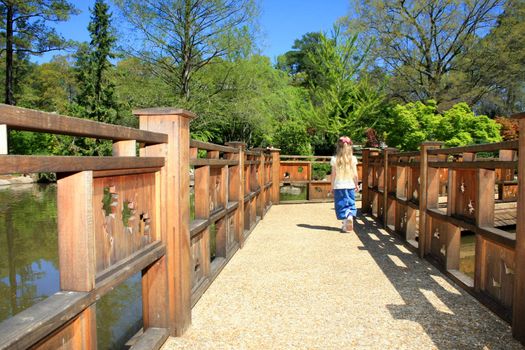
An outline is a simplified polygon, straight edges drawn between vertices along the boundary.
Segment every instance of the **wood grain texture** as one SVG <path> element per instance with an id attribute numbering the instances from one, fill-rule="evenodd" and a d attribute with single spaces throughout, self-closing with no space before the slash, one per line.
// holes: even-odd
<path id="1" fill-rule="evenodd" d="M 90 157 L 56 156 L 31 156 L 9 155 L 0 155 L 0 174 L 27 173 L 50 172 L 54 172 L 58 173 L 63 172 L 67 173 L 91 170 L 112 170 L 142 168 L 161 168 L 164 164 L 164 159 L 156 157 L 147 158 L 125 157 Z"/>
<path id="2" fill-rule="evenodd" d="M 161 187 L 162 191 L 160 207 L 162 208 L 161 223 L 162 237 L 166 244 L 167 252 L 166 257 L 167 291 L 163 298 L 157 301 L 159 308 L 163 305 L 166 313 L 167 324 L 150 324 L 153 326 L 170 329 L 170 335 L 182 335 L 191 323 L 191 262 L 189 221 L 189 190 L 190 182 L 188 169 L 189 165 L 190 140 L 189 135 L 189 121 L 193 115 L 183 112 L 176 114 L 167 114 L 161 111 L 146 110 L 135 112 L 140 118 L 140 129 L 168 133 L 168 143 L 163 147 L 151 146 L 145 149 L 141 156 L 160 155 L 166 158 L 166 164 L 161 173 Z"/>
<path id="3" fill-rule="evenodd" d="M 164 328 L 157 328 L 151 327 L 153 328 L 147 328 L 143 334 L 142 334 L 138 340 L 129 350 L 157 350 L 161 348 L 167 339 L 169 335 L 169 331 Z"/>
<path id="4" fill-rule="evenodd" d="M 135 140 L 141 143 L 150 144 L 162 143 L 167 141 L 167 136 L 163 133 L 156 133 L 132 128 L 97 122 L 89 120 L 64 116 L 51 113 L 34 110 L 2 104 L 0 104 L 0 124 L 4 124 L 8 125 L 10 129 L 43 132 L 75 136 L 90 137 L 101 139 L 120 140 Z"/>
<path id="5" fill-rule="evenodd" d="M 87 292 L 93 289 L 95 285 L 95 270 L 96 266 L 95 253 L 95 233 L 93 211 L 93 183 L 92 172 L 86 171 L 68 176 L 58 180 L 57 199 L 57 209 L 59 256 L 60 286 L 62 290 L 79 291 Z"/>
<path id="6" fill-rule="evenodd" d="M 518 206 L 517 211 L 518 215 L 516 232 L 515 263 L 516 268 L 515 272 L 514 291 L 513 314 L 512 321 L 513 335 L 523 344 L 525 344 L 525 255 L 525 171 L 518 171 L 518 178 L 519 187 L 518 194 Z M 519 119 L 519 154 L 521 155 L 518 160 L 519 164 L 519 169 L 525 169 L 525 136 L 525 119 Z"/>
<path id="7" fill-rule="evenodd" d="M 224 146 L 211 143 L 194 140 L 190 140 L 190 147 L 200 149 L 202 150 L 217 151 L 228 153 L 238 153 L 239 151 L 236 147 Z"/>

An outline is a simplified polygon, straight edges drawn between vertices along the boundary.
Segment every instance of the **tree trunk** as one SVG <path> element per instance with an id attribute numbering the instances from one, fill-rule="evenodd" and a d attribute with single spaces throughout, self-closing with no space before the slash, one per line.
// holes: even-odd
<path id="1" fill-rule="evenodd" d="M 14 10 L 13 5 L 7 5 L 6 28 L 6 69 L 5 92 L 5 103 L 9 105 L 14 105 L 15 103 L 13 95 L 13 22 Z"/>

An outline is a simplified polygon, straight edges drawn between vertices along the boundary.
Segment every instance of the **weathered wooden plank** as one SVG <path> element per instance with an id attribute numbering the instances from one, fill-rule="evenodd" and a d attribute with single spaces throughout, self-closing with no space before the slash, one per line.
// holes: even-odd
<path id="1" fill-rule="evenodd" d="M 190 161 L 190 165 L 197 167 L 208 166 L 218 167 L 227 166 L 233 166 L 238 165 L 238 161 L 234 160 L 224 159 L 210 159 L 199 158 L 195 159 L 191 159 Z"/>
<path id="2" fill-rule="evenodd" d="M 237 148 L 228 146 L 224 146 L 211 143 L 194 140 L 190 140 L 190 147 L 205 150 L 212 151 L 216 151 L 228 153 L 238 153 L 239 151 Z"/>
<path id="3" fill-rule="evenodd" d="M 199 219 L 191 221 L 190 226 L 190 232 L 191 238 L 193 238 L 200 233 L 209 226 L 209 220 L 207 219 Z"/>
<path id="4" fill-rule="evenodd" d="M 137 342 L 129 349 L 131 350 L 157 350 L 161 348 L 167 339 L 169 335 L 168 329 L 151 327 L 147 329 L 139 338 Z"/>
<path id="5" fill-rule="evenodd" d="M 517 220 L 515 253 L 515 264 L 516 268 L 515 273 L 513 307 L 512 328 L 514 337 L 520 340 L 521 344 L 525 344 L 525 254 L 525 172 L 522 171 L 525 167 L 525 112 L 516 117 L 520 118 L 519 123 L 519 161 L 518 183 L 519 181 L 517 201 L 518 203 L 517 211 L 518 215 Z"/>
<path id="6" fill-rule="evenodd" d="M 10 129 L 52 133 L 57 134 L 115 140 L 135 140 L 140 143 L 151 144 L 165 143 L 168 139 L 167 134 L 145 131 L 132 128 L 97 122 L 86 119 L 75 118 L 34 110 L 2 104 L 0 104 L 0 124 L 6 124 Z"/>
<path id="7" fill-rule="evenodd" d="M 161 172 L 160 180 L 163 191 L 159 205 L 162 209 L 161 214 L 161 224 L 162 239 L 165 243 L 167 251 L 165 262 L 149 272 L 159 272 L 148 280 L 165 279 L 167 288 L 149 296 L 148 304 L 153 309 L 144 311 L 152 314 L 145 319 L 145 328 L 153 327 L 168 328 L 171 335 L 182 335 L 191 324 L 191 254 L 190 250 L 191 242 L 189 230 L 189 193 L 190 181 L 188 168 L 190 147 L 189 126 L 190 120 L 196 116 L 188 111 L 169 109 L 150 109 L 133 112 L 140 117 L 140 128 L 151 131 L 165 132 L 168 136 L 168 142 L 165 147 L 150 146 L 145 149 L 141 156 L 159 155 L 166 158 L 166 164 Z M 155 319 L 155 312 L 164 308 L 165 318 Z"/>
<path id="8" fill-rule="evenodd" d="M 69 173 L 90 170 L 113 170 L 126 169 L 149 168 L 161 168 L 164 164 L 164 158 L 156 157 L 141 158 L 131 157 L 81 157 L 59 156 L 31 156 L 9 155 L 0 155 L 0 174 L 25 173 L 52 172 L 58 173 L 63 172 Z"/>
<path id="9" fill-rule="evenodd" d="M 494 191 L 495 185 L 495 170 L 477 169 L 477 193 L 475 201 L 475 218 L 478 226 L 489 227 L 494 226 L 495 208 L 495 195 Z"/>
<path id="10" fill-rule="evenodd" d="M 93 211 L 93 183 L 92 172 L 87 171 L 74 174 L 58 180 L 57 199 L 57 208 L 60 282 L 61 290 L 88 292 L 95 287 L 95 233 Z"/>
<path id="11" fill-rule="evenodd" d="M 427 166 L 435 168 L 464 169 L 470 168 L 477 169 L 481 168 L 488 169 L 514 169 L 518 167 L 518 161 L 497 161 L 499 160 L 488 161 L 478 160 L 480 161 L 456 162 L 445 162 L 441 161 L 435 162 L 429 162 Z"/>
<path id="12" fill-rule="evenodd" d="M 506 149 L 510 150 L 514 149 L 518 149 L 518 141 L 506 141 L 497 143 L 483 144 L 468 146 L 456 147 L 437 149 L 431 150 L 427 153 L 432 155 L 443 154 L 455 154 L 466 153 L 489 152 L 498 151 L 502 149 Z"/>
<path id="13" fill-rule="evenodd" d="M 164 255 L 165 255 L 166 249 L 165 245 L 160 241 L 155 241 L 138 251 L 108 268 L 96 274 L 96 287 L 99 291 L 99 293 L 104 294 L 101 288 L 107 288 L 112 289 L 128 278 L 141 271 Z"/>
<path id="14" fill-rule="evenodd" d="M 58 292 L 31 307 L 12 317 L 0 323 L 0 349 L 25 349 L 29 348 L 46 336 L 67 323 L 83 310 L 91 304 L 92 300 L 90 293 L 84 292 Z"/>

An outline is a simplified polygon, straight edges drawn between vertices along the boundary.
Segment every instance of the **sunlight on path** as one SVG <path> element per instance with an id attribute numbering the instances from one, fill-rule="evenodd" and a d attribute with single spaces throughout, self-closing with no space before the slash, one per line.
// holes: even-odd
<path id="1" fill-rule="evenodd" d="M 238 252 L 194 308 L 192 326 L 182 338 L 170 338 L 163 349 L 425 349 L 521 349 L 519 343 L 512 339 L 510 327 L 447 279 L 428 263 L 409 251 L 397 238 L 387 234 L 366 217 L 360 217 L 355 226 L 357 233 L 343 234 L 339 232 L 340 222 L 336 220 L 332 204 L 275 205 L 253 232 L 243 249 Z"/>

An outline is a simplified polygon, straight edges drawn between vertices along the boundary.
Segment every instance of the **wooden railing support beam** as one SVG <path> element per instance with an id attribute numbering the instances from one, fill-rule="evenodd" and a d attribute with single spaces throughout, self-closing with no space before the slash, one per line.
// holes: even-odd
<path id="1" fill-rule="evenodd" d="M 161 237 L 166 246 L 166 256 L 158 268 L 147 271 L 157 276 L 149 276 L 148 280 L 165 279 L 167 287 L 164 291 L 155 291 L 147 301 L 150 307 L 149 315 L 145 316 L 145 328 L 151 327 L 168 328 L 170 335 L 179 336 L 183 334 L 191 324 L 191 262 L 189 221 L 189 188 L 190 184 L 189 163 L 189 152 L 190 146 L 189 123 L 196 116 L 190 112 L 171 108 L 156 109 L 149 109 L 137 110 L 133 112 L 140 120 L 140 129 L 168 134 L 168 143 L 164 144 L 149 146 L 140 151 L 142 156 L 161 156 L 166 158 L 166 162 L 160 173 L 160 203 Z M 162 310 L 166 315 L 159 315 Z"/>
<path id="2" fill-rule="evenodd" d="M 245 152 L 246 148 L 246 143 L 235 141 L 236 142 L 227 142 L 226 146 L 238 148 L 239 150 L 236 156 L 237 156 L 239 161 L 238 170 L 238 181 L 235 185 L 239 187 L 235 189 L 230 189 L 230 194 L 232 195 L 232 199 L 238 201 L 237 220 L 237 225 L 235 234 L 235 238 L 238 243 L 241 249 L 244 245 L 244 228 L 245 224 L 244 209 L 245 183 L 245 162 L 246 156 Z"/>
<path id="3" fill-rule="evenodd" d="M 418 253 L 421 258 L 425 256 L 428 252 L 428 243 L 431 238 L 429 236 L 429 231 L 427 228 L 427 216 L 426 212 L 427 206 L 428 176 L 428 156 L 427 151 L 431 149 L 441 148 L 442 142 L 423 142 L 420 147 L 420 182 L 418 194 L 419 194 L 419 230 Z"/>
<path id="4" fill-rule="evenodd" d="M 362 177 L 361 181 L 362 185 L 362 200 L 361 211 L 364 213 L 370 212 L 369 188 L 369 161 L 370 149 L 362 149 Z"/>
<path id="5" fill-rule="evenodd" d="M 280 149 L 273 148 L 269 149 L 270 153 L 271 153 L 272 163 L 271 176 L 272 180 L 271 195 L 271 201 L 273 205 L 279 204 L 280 200 L 280 178 L 279 180 L 280 172 Z"/>
<path id="6" fill-rule="evenodd" d="M 515 253 L 515 272 L 513 304 L 513 311 L 512 326 L 513 336 L 525 345 L 525 155 L 525 127 L 525 112 L 516 117 L 519 118 L 519 139 L 518 178 L 517 219 Z"/>

